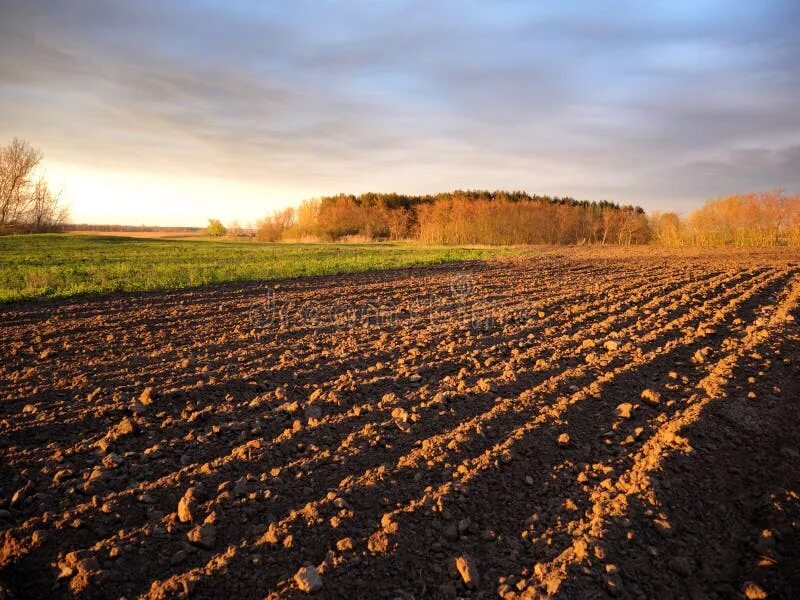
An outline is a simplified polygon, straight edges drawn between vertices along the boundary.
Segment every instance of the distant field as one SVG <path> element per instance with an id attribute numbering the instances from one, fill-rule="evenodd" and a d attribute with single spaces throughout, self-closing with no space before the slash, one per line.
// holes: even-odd
<path id="1" fill-rule="evenodd" d="M 114 235 L 93 236 L 48 234 L 0 237 L 0 303 L 40 298 L 56 298 L 121 291 L 139 291 L 188 287 L 225 282 L 343 273 L 484 258 L 496 255 L 503 250 L 429 247 L 403 244 L 278 244 L 247 242 L 133 238 Z"/>
<path id="2" fill-rule="evenodd" d="M 188 230 L 184 231 L 73 231 L 67 232 L 67 235 L 89 236 L 114 237 L 145 238 L 148 239 L 165 239 L 196 238 L 207 236 L 205 230 Z"/>

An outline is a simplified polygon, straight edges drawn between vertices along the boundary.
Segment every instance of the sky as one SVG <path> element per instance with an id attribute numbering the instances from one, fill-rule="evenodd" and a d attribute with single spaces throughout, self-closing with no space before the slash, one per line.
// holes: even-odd
<path id="1" fill-rule="evenodd" d="M 43 151 L 48 177 L 70 205 L 73 222 L 200 226 L 212 217 L 244 224 L 310 197 L 340 193 L 382 192 L 429 193 L 459 189 L 504 189 L 642 205 L 646 208 L 687 212 L 712 196 L 780 187 L 800 192 L 800 3 L 795 0 L 585 1 L 367 1 L 243 0 L 176 2 L 0 0 L 0 145 L 21 136 Z"/>

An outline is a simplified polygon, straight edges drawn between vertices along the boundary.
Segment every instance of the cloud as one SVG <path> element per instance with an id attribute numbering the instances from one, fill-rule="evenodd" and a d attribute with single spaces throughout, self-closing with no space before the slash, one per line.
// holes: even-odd
<path id="1" fill-rule="evenodd" d="M 609 5 L 452 2 L 320 3 L 200 2 L 193 5 L 96 1 L 8 4 L 0 29 L 0 136 L 23 135 L 42 147 L 49 158 L 86 168 L 123 170 L 189 177 L 196 174 L 307 193 L 378 190 L 437 191 L 459 187 L 498 187 L 656 205 L 686 206 L 731 188 L 800 187 L 795 155 L 800 141 L 800 114 L 794 106 L 800 90 L 800 43 L 792 27 L 800 18 L 800 8 L 795 2 L 620 2 Z"/>
<path id="2" fill-rule="evenodd" d="M 712 195 L 721 196 L 743 192 L 764 191 L 783 186 L 779 182 L 793 182 L 796 186 L 800 169 L 800 144 L 776 149 L 752 147 L 733 150 L 720 157 L 696 160 L 654 174 L 654 181 L 670 188 L 673 194 L 680 194 L 687 197 L 696 197 L 709 188 L 716 190 Z"/>

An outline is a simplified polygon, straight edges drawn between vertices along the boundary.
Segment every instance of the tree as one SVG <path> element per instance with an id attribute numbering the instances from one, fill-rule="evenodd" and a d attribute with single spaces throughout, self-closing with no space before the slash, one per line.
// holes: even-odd
<path id="1" fill-rule="evenodd" d="M 256 234 L 257 239 L 262 241 L 275 242 L 280 240 L 283 236 L 287 229 L 293 225 L 295 221 L 295 211 L 291 206 L 283 210 L 275 212 L 258 223 Z"/>
<path id="2" fill-rule="evenodd" d="M 519 244 L 646 243 L 650 237 L 650 228 L 643 210 L 634 206 L 623 206 L 607 201 L 599 202 L 579 201 L 569 197 L 559 198 L 531 195 L 525 192 L 455 190 L 451 192 L 433 195 L 415 196 L 395 194 L 365 193 L 357 196 L 342 194 L 303 201 L 296 211 L 290 228 L 282 228 L 271 216 L 260 223 L 261 239 L 306 238 L 333 240 L 345 238 L 393 239 L 413 238 L 430 243 L 453 244 Z"/>
<path id="3" fill-rule="evenodd" d="M 651 214 L 651 227 L 654 240 L 665 245 L 679 245 L 682 241 L 682 225 L 679 216 L 673 212 L 661 213 L 656 211 Z"/>
<path id="4" fill-rule="evenodd" d="M 67 220 L 69 213 L 68 208 L 60 204 L 60 194 L 56 194 L 52 193 L 44 177 L 40 177 L 33 188 L 29 205 L 27 222 L 32 226 L 34 231 L 42 231 L 54 229 L 61 225 Z"/>
<path id="5" fill-rule="evenodd" d="M 60 195 L 51 191 L 44 175 L 39 168 L 42 158 L 42 153 L 24 140 L 15 137 L 8 145 L 0 148 L 0 230 L 37 231 L 51 230 L 62 224 L 68 217 L 68 209 L 61 204 Z"/>
<path id="6" fill-rule="evenodd" d="M 238 220 L 234 220 L 227 229 L 228 235 L 235 238 L 244 236 L 244 231 L 241 226 Z"/>
<path id="7" fill-rule="evenodd" d="M 15 137 L 10 144 L 0 149 L 0 228 L 19 223 L 30 201 L 30 191 L 34 171 L 41 161 L 41 153 L 35 149 L 27 142 Z"/>
<path id="8" fill-rule="evenodd" d="M 227 230 L 219 219 L 209 219 L 208 227 L 207 227 L 206 231 L 209 236 L 216 237 L 221 237 L 225 235 Z"/>
<path id="9" fill-rule="evenodd" d="M 705 245 L 767 246 L 795 244 L 798 238 L 797 234 L 798 212 L 800 208 L 800 201 L 797 196 L 788 197 L 782 189 L 770 192 L 732 195 L 728 197 L 710 200 L 690 215 L 688 224 L 695 242 Z"/>

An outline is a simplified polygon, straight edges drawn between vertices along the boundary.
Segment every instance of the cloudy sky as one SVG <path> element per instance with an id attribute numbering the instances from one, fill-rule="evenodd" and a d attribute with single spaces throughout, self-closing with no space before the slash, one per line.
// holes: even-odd
<path id="1" fill-rule="evenodd" d="M 371 191 L 434 192 L 459 188 L 514 189 L 686 211 L 711 196 L 779 187 L 800 192 L 800 3 L 795 0 L 577 1 L 527 2 L 513 0 L 477 1 L 234 1 L 151 2 L 0 0 L 0 144 L 20 135 L 43 150 L 48 173 L 72 206 L 73 221 L 201 225 L 210 217 L 250 222 L 273 210 L 315 195 Z"/>

